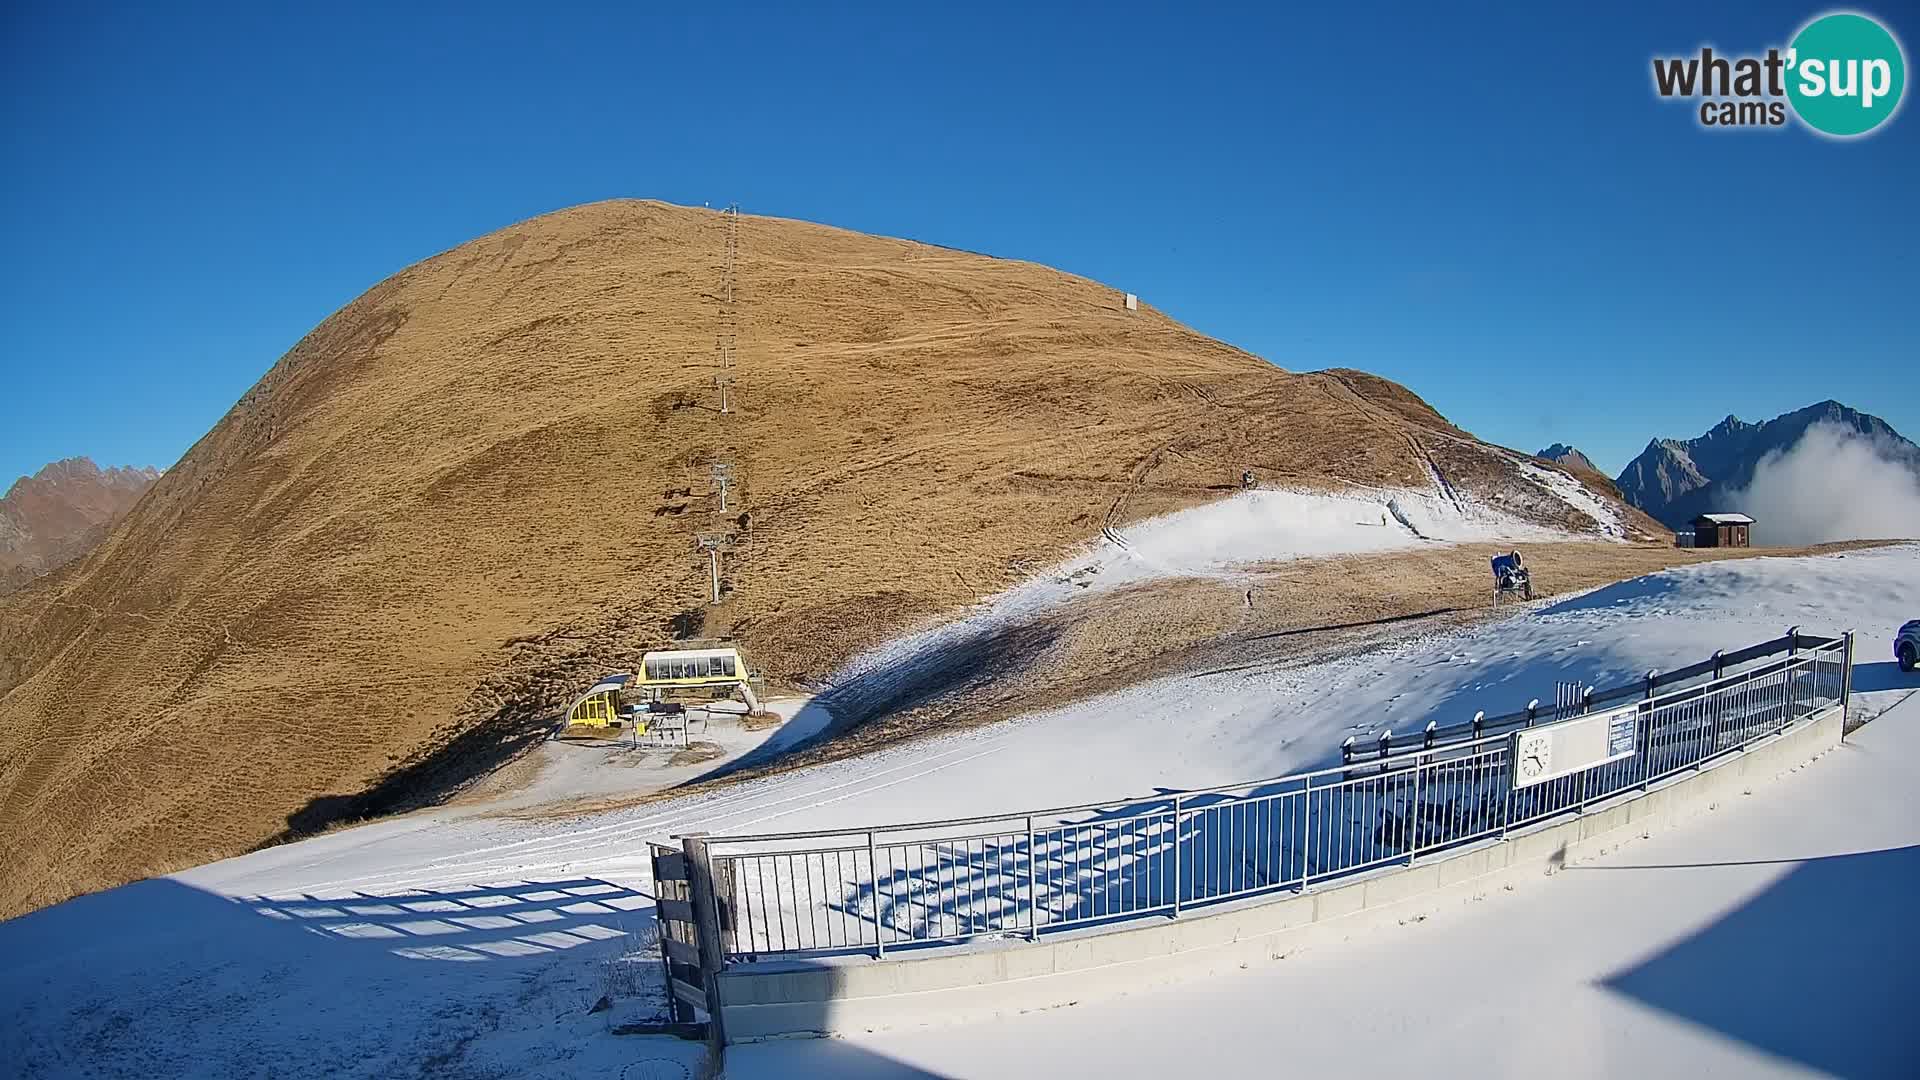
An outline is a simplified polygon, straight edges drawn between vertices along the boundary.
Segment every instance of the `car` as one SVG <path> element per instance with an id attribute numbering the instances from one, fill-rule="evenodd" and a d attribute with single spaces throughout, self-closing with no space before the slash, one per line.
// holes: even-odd
<path id="1" fill-rule="evenodd" d="M 1920 620 L 1912 620 L 1902 625 L 1897 633 L 1893 643 L 1894 655 L 1902 671 L 1911 672 L 1920 666 Z"/>

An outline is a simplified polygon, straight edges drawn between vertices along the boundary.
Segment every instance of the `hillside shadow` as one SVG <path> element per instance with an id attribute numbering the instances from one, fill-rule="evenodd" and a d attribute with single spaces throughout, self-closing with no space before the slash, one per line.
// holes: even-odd
<path id="1" fill-rule="evenodd" d="M 1770 1054 L 1824 1073 L 1852 1077 L 1908 1077 L 1920 1075 L 1920 1041 L 1910 1033 L 1910 1006 L 1920 998 L 1920 970 L 1912 943 L 1912 898 L 1920 893 L 1920 844 L 1906 847 L 1809 859 L 1706 927 L 1603 982 L 1606 987 L 1660 1011 Z"/>
<path id="2" fill-rule="evenodd" d="M 1019 674 L 1054 644 L 1062 630 L 1054 621 L 1042 620 L 998 625 L 962 633 L 936 633 L 913 647 L 904 656 L 880 663 L 820 693 L 783 726 L 802 733 L 794 737 L 774 736 L 761 746 L 688 782 L 696 784 L 764 766 L 789 754 L 833 740 L 881 718 L 907 710 L 928 706 L 996 680 Z"/>
<path id="3" fill-rule="evenodd" d="M 549 711 L 532 703 L 512 702 L 431 752 L 389 771 L 367 789 L 355 794 L 330 793 L 316 796 L 286 817 L 287 827 L 255 848 L 270 847 L 309 836 L 332 826 L 439 804 L 470 784 L 520 757 L 550 735 L 554 724 Z"/>
<path id="4" fill-rule="evenodd" d="M 1611 608 L 1632 602 L 1662 597 L 1677 592 L 1682 582 L 1673 574 L 1655 573 L 1616 583 L 1573 598 L 1553 603 L 1539 610 L 1537 614 L 1550 615 Z"/>

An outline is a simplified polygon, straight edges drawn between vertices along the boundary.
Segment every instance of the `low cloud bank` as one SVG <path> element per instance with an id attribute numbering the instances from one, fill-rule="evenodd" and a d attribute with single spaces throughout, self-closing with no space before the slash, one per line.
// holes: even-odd
<path id="1" fill-rule="evenodd" d="M 1892 449 L 1841 425 L 1824 423 L 1811 426 L 1797 443 L 1784 452 L 1775 450 L 1762 457 L 1747 489 L 1730 493 L 1727 504 L 1755 518 L 1752 542 L 1772 546 L 1795 546 L 1845 540 L 1920 536 L 1920 472 L 1894 457 Z"/>

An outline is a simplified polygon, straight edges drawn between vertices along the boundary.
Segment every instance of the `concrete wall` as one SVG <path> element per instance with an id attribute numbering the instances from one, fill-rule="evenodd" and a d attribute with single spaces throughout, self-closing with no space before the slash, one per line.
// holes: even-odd
<path id="1" fill-rule="evenodd" d="M 1582 814 L 1561 817 L 1489 841 L 1427 857 L 1412 867 L 1391 867 L 1317 886 L 1304 893 L 1283 893 L 1186 913 L 1179 919 L 1151 917 L 1121 925 L 1043 936 L 1038 942 L 1000 941 L 896 955 L 734 965 L 719 977 L 728 1039 L 735 1042 L 970 1021 L 1120 994 L 1269 962 L 1294 949 L 1474 897 L 1600 854 L 1711 808 L 1717 801 L 1802 763 L 1840 743 L 1844 717 L 1837 705 L 1818 717 L 1695 772 L 1592 805 Z"/>

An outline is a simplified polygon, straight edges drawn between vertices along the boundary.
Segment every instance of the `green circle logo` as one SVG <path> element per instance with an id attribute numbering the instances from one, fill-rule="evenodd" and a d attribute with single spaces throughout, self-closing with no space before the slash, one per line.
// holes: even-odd
<path id="1" fill-rule="evenodd" d="M 1889 31 L 1872 18 L 1852 13 L 1835 13 L 1816 18 L 1795 36 L 1788 51 L 1788 98 L 1799 117 L 1812 128 L 1830 136 L 1847 137 L 1861 135 L 1883 124 L 1897 110 L 1904 90 L 1905 61 L 1899 44 Z"/>

